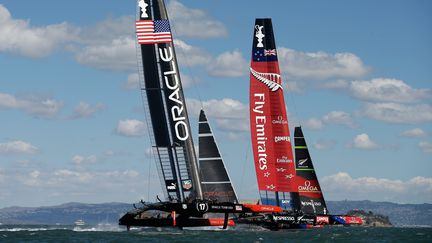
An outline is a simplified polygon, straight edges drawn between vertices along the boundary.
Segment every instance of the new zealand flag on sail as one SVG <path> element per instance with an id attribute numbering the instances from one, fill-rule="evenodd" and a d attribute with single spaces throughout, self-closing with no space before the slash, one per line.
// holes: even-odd
<path id="1" fill-rule="evenodd" d="M 254 49 L 253 51 L 252 58 L 254 62 L 263 62 L 274 61 L 278 61 L 276 49 L 263 49 L 259 48 L 261 49 Z"/>

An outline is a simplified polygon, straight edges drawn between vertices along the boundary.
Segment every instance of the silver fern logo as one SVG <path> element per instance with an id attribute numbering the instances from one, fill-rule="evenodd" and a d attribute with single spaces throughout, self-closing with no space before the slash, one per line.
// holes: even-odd
<path id="1" fill-rule="evenodd" d="M 298 163 L 299 165 L 303 165 L 304 163 L 308 161 L 308 158 L 304 158 L 306 159 L 300 159 Z"/>
<path id="2" fill-rule="evenodd" d="M 282 86 L 280 85 L 281 81 L 281 75 L 276 73 L 264 73 L 258 72 L 251 68 L 250 67 L 251 74 L 259 81 L 263 83 L 267 86 L 274 92 L 278 90 L 279 88 L 282 89 Z"/>

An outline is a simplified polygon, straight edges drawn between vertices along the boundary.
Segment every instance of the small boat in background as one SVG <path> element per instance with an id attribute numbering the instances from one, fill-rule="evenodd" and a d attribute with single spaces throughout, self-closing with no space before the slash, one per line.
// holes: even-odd
<path id="1" fill-rule="evenodd" d="M 85 223 L 82 219 L 78 219 L 80 220 L 77 220 L 74 222 L 75 226 L 84 226 L 85 224 Z"/>

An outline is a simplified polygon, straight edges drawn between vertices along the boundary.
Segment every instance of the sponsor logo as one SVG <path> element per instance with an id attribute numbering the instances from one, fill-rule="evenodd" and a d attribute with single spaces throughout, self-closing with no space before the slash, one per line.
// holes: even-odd
<path id="1" fill-rule="evenodd" d="M 304 185 L 302 185 L 298 186 L 298 190 L 300 191 L 313 192 L 317 192 L 319 191 L 317 187 L 312 185 L 311 186 L 311 182 L 307 180 L 308 181 L 305 181 Z"/>
<path id="2" fill-rule="evenodd" d="M 187 208 L 187 204 L 182 204 L 182 207 L 185 211 Z"/>
<path id="3" fill-rule="evenodd" d="M 289 174 L 284 176 L 286 177 L 284 178 L 289 179 L 291 179 L 295 176 L 293 174 Z"/>
<path id="4" fill-rule="evenodd" d="M 304 216 L 299 216 L 297 219 L 297 223 L 302 223 L 313 224 L 315 220 L 315 217 L 311 216 L 307 216 L 303 215 Z"/>
<path id="5" fill-rule="evenodd" d="M 295 221 L 295 217 L 293 216 L 286 216 L 274 215 L 273 218 L 273 220 L 278 221 Z"/>
<path id="6" fill-rule="evenodd" d="M 283 204 L 290 204 L 290 200 L 286 199 L 282 199 L 281 202 Z"/>
<path id="7" fill-rule="evenodd" d="M 312 206 L 312 207 L 316 206 L 320 206 L 322 205 L 321 202 L 309 201 L 303 201 L 301 202 L 302 206 Z"/>
<path id="8" fill-rule="evenodd" d="M 276 168 L 277 172 L 283 172 L 287 170 L 284 168 Z"/>
<path id="9" fill-rule="evenodd" d="M 243 210 L 241 205 L 236 205 L 235 208 L 236 211 L 242 211 Z"/>
<path id="10" fill-rule="evenodd" d="M 140 0 L 138 3 L 138 5 L 141 9 L 141 18 L 148 18 L 147 9 L 148 4 L 143 0 Z"/>
<path id="11" fill-rule="evenodd" d="M 308 158 L 304 159 L 302 159 L 298 161 L 298 165 L 300 165 L 300 166 L 304 164 L 304 163 L 308 161 Z"/>
<path id="12" fill-rule="evenodd" d="M 177 182 L 176 184 L 175 180 L 167 180 L 165 181 L 166 183 L 166 187 L 168 192 L 173 192 L 177 191 Z"/>
<path id="13" fill-rule="evenodd" d="M 208 191 L 210 192 L 204 192 L 203 194 L 206 198 L 210 198 L 225 197 L 230 197 L 234 195 L 234 192 L 232 191 L 210 191 L 212 192 Z"/>
<path id="14" fill-rule="evenodd" d="M 257 146 L 256 150 L 258 154 L 258 161 L 259 165 L 258 165 L 260 170 L 267 170 L 268 168 L 267 163 L 267 159 L 266 146 L 267 138 L 265 133 L 266 117 L 262 115 L 258 115 L 256 116 L 255 117 L 255 123 Z M 264 112 L 263 110 L 265 102 L 265 97 L 264 93 L 255 93 L 254 96 L 255 99 L 253 112 L 257 113 L 258 114 L 263 114 Z"/>
<path id="15" fill-rule="evenodd" d="M 272 120 L 272 124 L 288 124 L 287 120 L 284 120 L 282 116 L 278 116 L 277 120 Z"/>
<path id="16" fill-rule="evenodd" d="M 181 95 L 180 84 L 179 78 L 173 58 L 174 56 L 172 48 L 168 47 L 169 48 L 159 48 L 160 59 L 164 62 L 169 63 L 173 70 L 163 72 L 163 77 L 165 81 L 165 86 L 172 92 L 168 95 L 168 99 L 173 102 L 171 109 L 171 116 L 174 123 L 174 127 L 176 138 L 181 141 L 186 141 L 189 137 L 189 132 L 188 127 L 186 121 L 185 108 L 183 103 L 183 99 Z"/>
<path id="17" fill-rule="evenodd" d="M 290 137 L 288 136 L 276 136 L 275 135 L 274 140 L 276 143 L 281 142 L 290 142 Z"/>
<path id="18" fill-rule="evenodd" d="M 264 47 L 263 43 L 263 39 L 265 36 L 262 31 L 262 30 L 264 27 L 265 26 L 256 25 L 255 28 L 256 31 L 255 36 L 257 39 L 257 47 Z"/>
<path id="19" fill-rule="evenodd" d="M 327 216 L 317 216 L 316 219 L 316 223 L 320 224 L 321 223 L 328 224 L 329 222 L 329 217 Z"/>
<path id="20" fill-rule="evenodd" d="M 182 183 L 182 188 L 185 190 L 190 190 L 192 187 L 192 180 L 188 179 L 190 180 L 183 180 Z"/>
<path id="21" fill-rule="evenodd" d="M 281 158 L 277 158 L 276 161 L 278 163 L 292 163 L 292 161 L 290 158 L 289 160 L 287 156 L 282 156 Z"/>
<path id="22" fill-rule="evenodd" d="M 268 178 L 270 174 L 270 172 L 266 172 L 263 174 L 265 175 L 263 176 Z"/>

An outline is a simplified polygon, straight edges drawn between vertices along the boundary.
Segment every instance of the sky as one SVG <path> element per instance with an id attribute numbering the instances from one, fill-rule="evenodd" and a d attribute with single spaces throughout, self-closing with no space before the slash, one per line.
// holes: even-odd
<path id="1" fill-rule="evenodd" d="M 424 0 L 408 1 L 397 0 L 371 1 L 299 1 L 289 0 L 259 1 L 214 1 L 166 0 L 195 143 L 197 139 L 198 113 L 203 104 L 239 199 L 257 199 L 258 195 L 250 139 L 248 102 L 249 86 L 249 67 L 255 18 L 272 17 L 290 126 L 302 126 L 326 200 L 366 200 L 402 203 L 432 203 L 432 14 L 432 2 Z M 70 202 L 88 203 L 154 201 L 157 194 L 162 195 L 154 160 L 150 153 L 150 143 L 138 82 L 134 27 L 136 0 L 120 1 L 79 0 L 75 1 L 31 1 L 1 0 L 0 9 L 0 208 L 12 206 L 47 206 Z"/>

